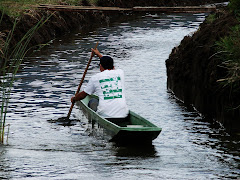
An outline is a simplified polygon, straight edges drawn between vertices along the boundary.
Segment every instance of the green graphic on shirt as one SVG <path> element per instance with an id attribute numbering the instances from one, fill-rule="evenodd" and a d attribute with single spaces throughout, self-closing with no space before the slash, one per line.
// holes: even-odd
<path id="1" fill-rule="evenodd" d="M 119 77 L 107 79 L 99 80 L 99 83 L 107 82 L 114 81 L 118 81 L 122 79 L 118 76 Z"/>
<path id="2" fill-rule="evenodd" d="M 104 100 L 106 100 L 118 98 L 122 98 L 122 85 L 120 80 L 122 79 L 118 76 L 117 77 L 106 79 L 99 80 L 100 85 L 102 90 L 102 92 L 104 96 Z"/>

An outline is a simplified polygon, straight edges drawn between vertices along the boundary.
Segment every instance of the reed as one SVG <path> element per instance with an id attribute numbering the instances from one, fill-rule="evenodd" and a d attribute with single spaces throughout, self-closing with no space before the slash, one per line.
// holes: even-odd
<path id="1" fill-rule="evenodd" d="M 40 21 L 33 27 L 23 36 L 21 40 L 12 47 L 10 47 L 10 43 L 13 37 L 17 24 L 17 20 L 15 20 L 15 21 L 12 28 L 8 33 L 9 34 L 0 33 L 0 88 L 1 92 L 0 96 L 1 100 L 0 129 L 0 143 L 4 144 L 4 137 L 5 133 L 6 121 L 8 106 L 11 93 L 16 74 L 26 54 L 29 50 L 28 45 L 34 34 L 51 16 L 50 16 L 46 18 L 42 17 Z M 0 23 L 1 23 L 3 15 L 2 15 Z"/>

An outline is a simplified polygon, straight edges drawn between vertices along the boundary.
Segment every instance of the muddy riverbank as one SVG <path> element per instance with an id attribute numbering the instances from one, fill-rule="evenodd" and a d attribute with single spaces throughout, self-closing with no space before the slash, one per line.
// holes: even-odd
<path id="1" fill-rule="evenodd" d="M 235 90 L 231 87 L 222 85 L 218 80 L 226 78 L 227 73 L 227 69 L 223 67 L 222 60 L 218 58 L 216 48 L 216 42 L 222 38 L 230 34 L 232 28 L 239 23 L 236 16 L 232 13 L 226 11 L 216 14 L 216 19 L 211 24 L 205 20 L 205 22 L 201 24 L 199 30 L 191 36 L 186 36 L 178 47 L 174 48 L 167 61 L 166 61 L 168 81 L 168 88 L 172 90 L 176 96 L 187 104 L 192 105 L 210 121 L 216 120 L 225 126 L 230 133 L 239 133 L 240 121 L 239 123 L 240 115 L 240 98 L 239 100 L 240 92 Z"/>
<path id="2" fill-rule="evenodd" d="M 25 13 L 21 17 L 18 23 L 14 32 L 14 36 L 11 42 L 12 45 L 16 44 L 24 35 L 24 34 L 36 24 L 43 18 L 45 19 L 49 17 L 51 18 L 35 33 L 28 47 L 32 47 L 39 44 L 46 43 L 55 38 L 71 32 L 74 30 L 80 30 L 86 31 L 86 29 L 91 29 L 95 27 L 104 26 L 108 26 L 110 22 L 114 19 L 120 19 L 121 14 L 114 14 L 110 15 L 102 12 L 80 12 L 82 13 L 74 12 L 58 12 L 34 10 L 35 11 L 30 11 Z M 0 31 L 6 33 L 12 29 L 14 21 L 6 15 L 4 15 Z"/>

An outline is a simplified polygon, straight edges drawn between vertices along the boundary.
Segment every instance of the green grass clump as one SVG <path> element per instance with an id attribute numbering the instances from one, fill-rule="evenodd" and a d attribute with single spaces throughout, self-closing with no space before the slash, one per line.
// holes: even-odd
<path id="1" fill-rule="evenodd" d="M 206 19 L 206 21 L 209 25 L 210 24 L 216 20 L 216 14 L 215 13 L 213 14 L 209 14 Z"/>
<path id="2" fill-rule="evenodd" d="M 221 65 L 222 67 L 226 68 L 227 72 L 227 76 L 224 78 L 217 81 L 224 83 L 224 86 L 229 86 L 233 89 L 232 90 L 236 92 L 240 90 L 240 25 L 238 25 L 232 28 L 232 32 L 230 35 L 223 38 L 219 41 L 217 43 L 217 49 L 219 53 L 219 58 L 223 61 Z"/>

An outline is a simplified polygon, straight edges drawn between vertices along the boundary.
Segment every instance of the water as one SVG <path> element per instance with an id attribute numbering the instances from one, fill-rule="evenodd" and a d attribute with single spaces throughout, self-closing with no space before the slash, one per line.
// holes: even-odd
<path id="1" fill-rule="evenodd" d="M 12 94 L 7 122 L 11 124 L 9 140 L 9 145 L 0 146 L 0 179 L 7 179 L 139 179 L 224 179 L 240 177 L 239 139 L 231 137 L 221 128 L 216 128 L 210 123 L 204 120 L 194 109 L 185 107 L 166 87 L 167 80 L 165 62 L 171 52 L 172 48 L 178 45 L 185 35 L 191 35 L 205 18 L 205 14 L 176 14 L 172 15 L 158 14 L 147 14 L 130 21 L 115 23 L 112 27 L 102 28 L 85 34 L 77 33 L 70 34 L 53 41 L 50 46 L 43 49 L 32 57 L 28 57 L 23 65 L 22 70 L 18 73 Z M 116 68 L 122 68 L 125 72 L 127 97 L 129 108 L 163 129 L 163 131 L 150 147 L 119 147 L 106 141 L 89 128 L 89 125 L 79 109 L 75 106 L 71 116 L 72 122 L 71 126 L 66 126 L 61 122 L 55 121 L 61 117 L 66 117 L 70 107 L 70 98 L 76 91 L 90 55 L 90 48 L 95 46 L 96 41 L 100 41 L 99 50 L 104 54 L 113 56 Z M 85 80 L 83 87 L 91 75 L 99 71 L 97 58 L 94 58 Z"/>

